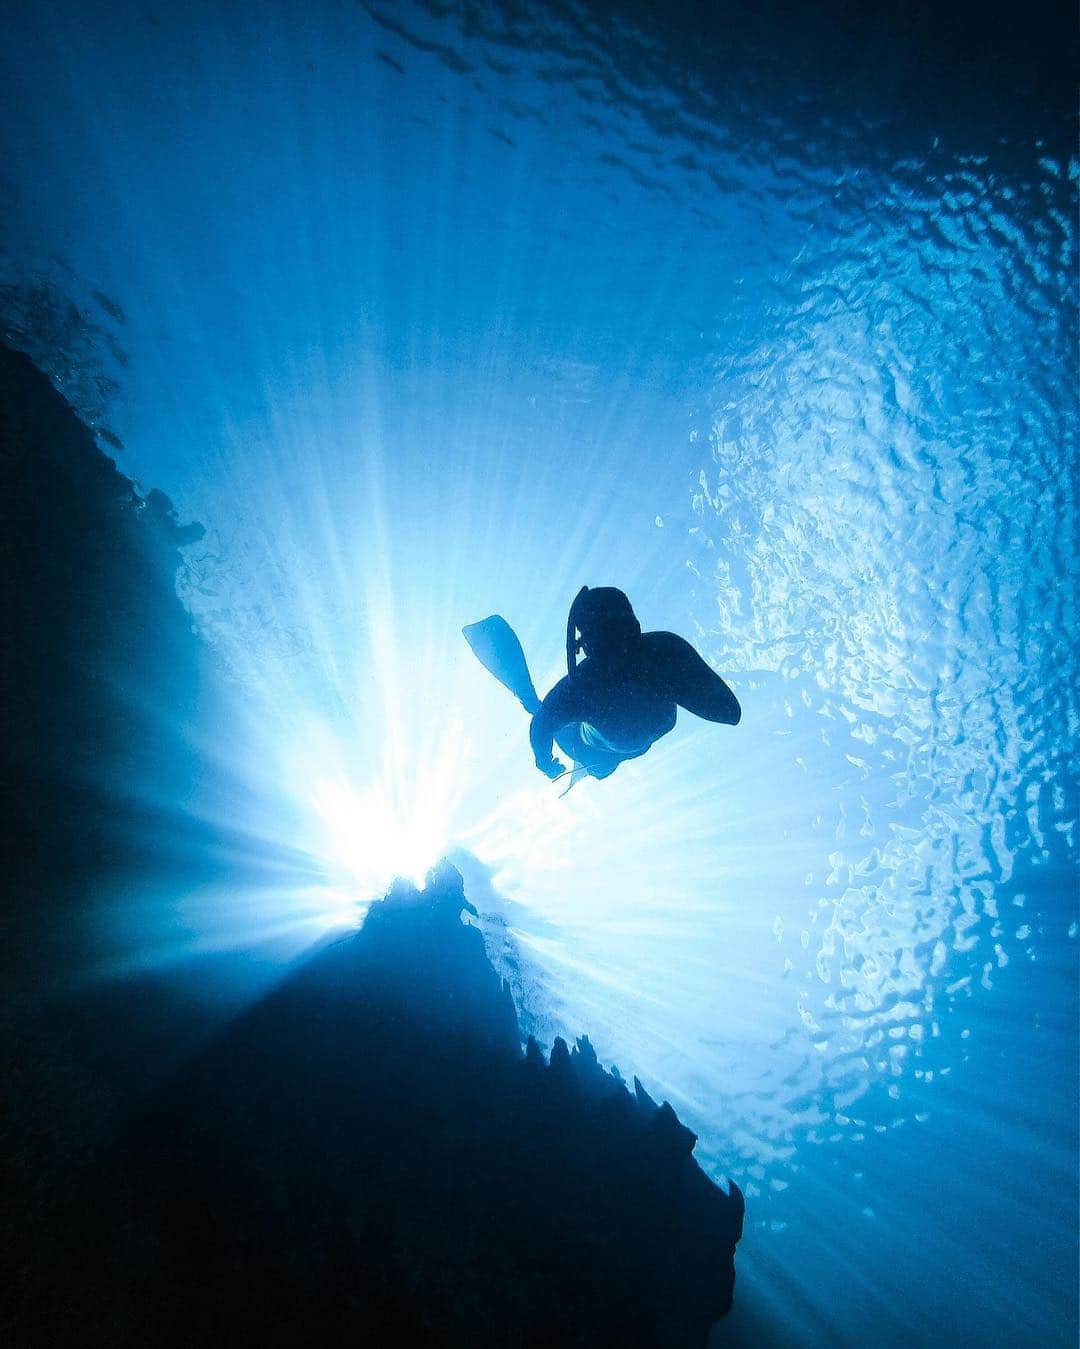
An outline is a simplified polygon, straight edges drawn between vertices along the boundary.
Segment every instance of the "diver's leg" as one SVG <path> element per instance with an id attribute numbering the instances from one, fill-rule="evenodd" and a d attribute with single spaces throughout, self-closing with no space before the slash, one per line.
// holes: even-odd
<path id="1" fill-rule="evenodd" d="M 659 688 L 677 704 L 699 717 L 714 722 L 736 725 L 741 717 L 741 708 L 734 694 L 724 681 L 685 639 L 669 632 L 654 632 L 645 635 L 653 676 Z"/>
<path id="2" fill-rule="evenodd" d="M 591 776 L 598 778 L 605 778 L 614 772 L 624 757 L 588 744 L 581 736 L 577 724 L 564 727 L 555 736 L 556 743 L 562 751 L 575 764 L 586 768 Z"/>

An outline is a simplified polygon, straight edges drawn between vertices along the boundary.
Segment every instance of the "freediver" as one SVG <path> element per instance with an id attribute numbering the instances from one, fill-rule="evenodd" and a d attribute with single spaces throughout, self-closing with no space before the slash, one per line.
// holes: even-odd
<path id="1" fill-rule="evenodd" d="M 541 701 L 535 691 L 519 640 L 504 619 L 496 615 L 463 629 L 476 656 L 517 696 L 531 716 L 530 740 L 537 767 L 554 781 L 568 770 L 553 756 L 553 742 L 572 760 L 571 785 L 583 775 L 606 779 L 624 761 L 641 756 L 675 726 L 678 706 L 710 722 L 738 725 L 742 710 L 733 692 L 686 640 L 670 632 L 643 632 L 627 596 L 615 587 L 581 588 L 569 611 L 566 634 L 567 673 Z"/>

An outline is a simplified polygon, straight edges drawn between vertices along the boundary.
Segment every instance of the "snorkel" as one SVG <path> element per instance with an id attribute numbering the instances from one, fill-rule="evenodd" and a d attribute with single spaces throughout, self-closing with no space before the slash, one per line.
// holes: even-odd
<path id="1" fill-rule="evenodd" d="M 579 634 L 579 625 L 578 621 L 581 616 L 584 605 L 585 599 L 589 592 L 589 586 L 582 586 L 570 607 L 567 621 L 566 636 L 566 648 L 567 668 L 569 677 L 573 678 L 576 670 L 578 653 L 583 649 Z"/>

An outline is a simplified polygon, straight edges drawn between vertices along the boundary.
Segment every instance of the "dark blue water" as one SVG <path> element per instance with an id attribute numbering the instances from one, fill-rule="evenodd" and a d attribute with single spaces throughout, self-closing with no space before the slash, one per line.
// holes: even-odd
<path id="1" fill-rule="evenodd" d="M 703 1164 L 740 1182 L 749 1203 L 735 1311 L 717 1341 L 768 1325 L 780 1344 L 1074 1343 L 1076 1328 L 1077 700 L 1076 175 L 1057 31 L 989 10 L 984 26 L 815 11 L 651 19 L 646 11 L 399 5 L 109 6 L 17 6 L 0 64 L 8 96 L 2 136 L 4 328 L 105 433 L 122 469 L 207 528 L 177 582 L 196 628 L 213 647 L 235 714 L 228 733 L 200 746 L 208 768 L 189 813 L 213 825 L 224 811 L 216 776 L 244 785 L 228 802 L 229 825 L 317 859 L 318 884 L 195 888 L 163 911 L 126 893 L 100 932 L 103 965 L 129 968 L 230 946 L 286 961 L 331 924 L 352 920 L 395 873 L 419 874 L 450 848 L 482 864 L 529 968 L 526 1012 L 549 1035 L 582 1033 L 695 1127 Z M 683 631 L 730 681 L 745 709 L 739 729 L 685 724 L 642 760 L 562 798 L 531 767 L 522 715 L 471 660 L 460 626 L 497 610 L 519 630 L 542 692 L 559 676 L 566 607 L 581 583 L 621 585 L 647 627 Z"/>

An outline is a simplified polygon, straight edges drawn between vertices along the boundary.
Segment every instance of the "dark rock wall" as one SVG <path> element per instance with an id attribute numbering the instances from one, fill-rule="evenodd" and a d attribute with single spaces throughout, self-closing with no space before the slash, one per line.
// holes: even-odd
<path id="1" fill-rule="evenodd" d="M 181 546 L 197 535 L 198 527 L 182 528 L 160 492 L 142 496 L 99 448 L 93 434 L 30 359 L 0 343 L 0 867 L 0 1084 L 4 1121 L 0 1134 L 0 1192 L 5 1218 L 0 1236 L 0 1342 L 33 1344 L 30 1309 L 48 1307 L 59 1317 L 69 1288 L 66 1265 L 82 1257 L 82 1241 L 69 1242 L 71 1188 L 94 1166 L 95 1150 L 118 1124 L 118 1101 L 111 1082 L 89 1062 L 96 1046 L 135 1062 L 119 1037 L 135 1020 L 127 1006 L 121 1018 L 105 1017 L 101 1000 L 83 999 L 76 1010 L 62 1007 L 91 966 L 105 888 L 162 864 L 153 854 L 171 804 L 174 820 L 200 769 L 183 736 L 198 707 L 203 654 L 174 590 Z"/>
<path id="2" fill-rule="evenodd" d="M 22 354 L 0 345 L 0 845 L 8 888 L 3 917 L 9 935 L 0 958 L 5 988 L 18 981 L 25 996 L 55 983 L 79 959 L 88 934 L 80 924 L 96 878 L 132 861 L 148 812 L 147 801 L 182 801 L 199 769 L 182 736 L 197 709 L 202 653 L 174 587 L 181 546 L 201 533 L 198 526 L 180 527 L 167 499 L 159 491 L 140 496 L 45 376 Z"/>

